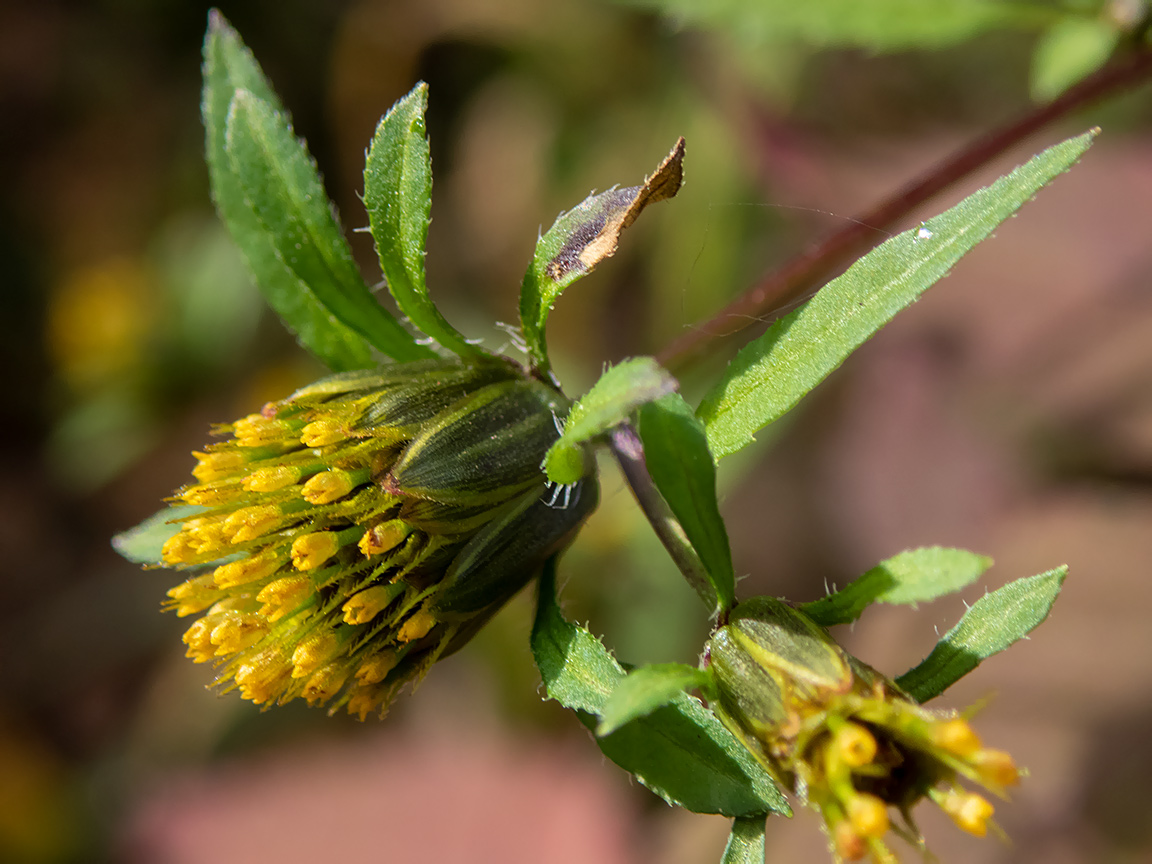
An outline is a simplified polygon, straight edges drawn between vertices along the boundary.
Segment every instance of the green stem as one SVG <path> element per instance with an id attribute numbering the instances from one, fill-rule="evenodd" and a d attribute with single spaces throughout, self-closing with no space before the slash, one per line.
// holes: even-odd
<path id="1" fill-rule="evenodd" d="M 671 509 L 655 485 L 646 467 L 642 442 L 635 428 L 628 422 L 614 428 L 610 440 L 610 445 L 623 474 L 643 512 L 680 571 L 711 611 L 718 610 L 718 599 L 705 568 Z"/>

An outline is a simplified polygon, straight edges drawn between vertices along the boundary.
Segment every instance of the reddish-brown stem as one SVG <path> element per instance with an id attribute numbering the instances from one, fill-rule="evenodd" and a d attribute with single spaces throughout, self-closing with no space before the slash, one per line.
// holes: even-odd
<path id="1" fill-rule="evenodd" d="M 840 229 L 792 259 L 704 323 L 690 328 L 657 355 L 662 365 L 674 369 L 714 347 L 717 341 L 757 322 L 769 323 L 775 313 L 797 300 L 873 246 L 878 231 L 886 231 L 920 205 L 1006 151 L 1046 125 L 1078 109 L 1135 84 L 1152 74 L 1152 51 L 1142 50 L 1100 69 L 1052 101 L 1033 110 L 1021 118 L 978 139 Z"/>

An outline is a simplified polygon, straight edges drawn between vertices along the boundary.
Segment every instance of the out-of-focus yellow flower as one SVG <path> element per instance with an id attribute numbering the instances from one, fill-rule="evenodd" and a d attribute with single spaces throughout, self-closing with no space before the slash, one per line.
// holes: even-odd
<path id="1" fill-rule="evenodd" d="M 758 598 L 739 605 L 709 641 L 707 657 L 719 691 L 713 710 L 785 788 L 822 813 L 836 860 L 896 861 L 883 839 L 890 829 L 917 845 L 924 843 L 911 819 L 910 809 L 925 796 L 935 802 L 965 831 L 983 837 L 991 821 L 993 806 L 986 798 L 959 785 L 964 778 L 1000 796 L 1020 779 L 1018 768 L 1006 752 L 985 748 L 965 718 L 930 711 L 913 702 L 888 678 L 844 652 L 826 632 L 802 613 L 777 599 Z M 902 815 L 902 827 L 890 823 L 890 808 Z"/>
<path id="2" fill-rule="evenodd" d="M 202 505 L 163 546 L 163 563 L 193 572 L 169 593 L 168 607 L 181 616 L 200 615 L 184 635 L 189 658 L 221 664 L 217 683 L 263 705 L 301 697 L 361 716 L 384 710 L 401 686 L 422 676 L 433 662 L 458 648 L 568 540 L 597 503 L 595 476 L 587 476 L 563 499 L 549 491 L 539 465 L 570 405 L 562 394 L 503 359 L 485 358 L 472 362 L 432 360 L 336 375 L 301 389 L 288 398 L 215 431 L 230 438 L 196 453 L 195 482 L 178 491 L 173 503 Z"/>

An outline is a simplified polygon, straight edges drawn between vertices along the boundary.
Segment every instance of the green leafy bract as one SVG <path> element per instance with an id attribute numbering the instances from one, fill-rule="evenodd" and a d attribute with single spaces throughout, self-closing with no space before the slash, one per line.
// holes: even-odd
<path id="1" fill-rule="evenodd" d="M 550 481 L 564 485 L 575 482 L 585 475 L 583 444 L 604 434 L 629 419 L 638 408 L 673 391 L 677 385 L 676 380 L 651 357 L 637 357 L 622 362 L 608 369 L 586 394 L 571 408 L 563 426 L 562 433 L 546 454 L 543 467 Z"/>
<path id="2" fill-rule="evenodd" d="M 664 800 L 695 812 L 745 816 L 770 812 L 791 813 L 787 804 L 767 773 L 711 712 L 683 692 L 666 705 L 597 740 L 602 752 Z M 566 707 L 580 711 L 582 721 L 591 728 L 608 699 L 626 673 L 592 633 L 565 620 L 556 602 L 554 568 L 549 564 L 540 581 L 539 603 L 532 635 L 532 650 L 548 696 Z"/>
<path id="3" fill-rule="evenodd" d="M 670 663 L 642 666 L 632 671 L 619 682 L 603 706 L 596 732 L 598 736 L 608 735 L 630 722 L 644 716 L 669 703 L 679 694 L 690 688 L 705 688 L 712 682 L 709 672 L 684 664 Z"/>
<path id="4" fill-rule="evenodd" d="M 957 261 L 1057 175 L 1068 169 L 1091 144 L 1095 130 L 1051 147 L 1004 177 L 919 227 L 892 238 L 856 262 L 848 271 L 822 288 L 808 303 L 774 323 L 767 332 L 742 350 L 702 402 L 697 413 L 707 429 L 710 450 L 717 460 L 752 443 L 754 433 L 783 415 L 897 313 L 948 272 Z"/>
<path id="5" fill-rule="evenodd" d="M 590 272 L 600 262 L 615 253 L 620 235 L 648 205 L 675 196 L 681 185 L 684 142 L 681 138 L 667 157 L 642 186 L 615 188 L 598 195 L 591 195 L 575 208 L 560 215 L 550 229 L 538 240 L 532 261 L 523 279 L 520 300 L 520 316 L 523 335 L 532 364 L 544 373 L 550 369 L 546 346 L 545 329 L 547 318 L 557 298 L 568 285 Z"/>
<path id="6" fill-rule="evenodd" d="M 406 96 L 395 104 L 378 124 L 365 165 L 365 203 L 381 266 L 390 291 L 398 306 L 417 328 L 440 344 L 460 355 L 476 354 L 479 349 L 469 343 L 442 316 L 429 297 L 424 263 L 425 249 L 430 216 L 432 177 L 430 155 L 424 120 L 427 100 L 427 85 L 421 82 Z"/>
<path id="7" fill-rule="evenodd" d="M 242 252 L 263 295 L 301 344 L 334 370 L 372 366 L 375 349 L 399 361 L 430 356 L 375 299 L 359 275 L 311 159 L 282 116 L 280 103 L 250 52 L 220 14 L 213 11 L 204 48 L 204 88 L 202 108 L 212 194 L 221 217 Z"/>
<path id="8" fill-rule="evenodd" d="M 911 605 L 932 600 L 959 590 L 972 583 L 992 565 L 992 559 L 961 549 L 938 547 L 930 547 L 905 551 L 882 562 L 859 577 L 843 589 L 811 603 L 804 604 L 800 609 L 818 623 L 825 627 L 854 622 L 870 604 L 876 602 Z"/>
<path id="9" fill-rule="evenodd" d="M 896 683 L 917 701 L 924 702 L 938 695 L 977 666 L 983 660 L 1007 648 L 1045 620 L 1061 588 L 1067 573 L 1067 566 L 1062 566 L 1035 576 L 1018 579 L 983 597 L 971 606 L 957 625 L 944 636 L 924 661 L 897 679 Z"/>
<path id="10" fill-rule="evenodd" d="M 191 505 L 180 505 L 165 508 L 149 517 L 134 527 L 114 536 L 112 540 L 112 545 L 118 553 L 128 560 L 139 564 L 151 566 L 163 566 L 161 551 L 165 542 L 181 530 L 180 521 L 208 509 L 204 507 Z"/>
<path id="11" fill-rule="evenodd" d="M 735 576 L 726 528 L 717 506 L 715 465 L 709 452 L 704 428 L 685 401 L 678 394 L 670 394 L 641 408 L 639 431 L 643 442 L 645 459 L 650 475 L 679 522 L 708 574 L 721 610 L 730 609 L 735 604 Z"/>

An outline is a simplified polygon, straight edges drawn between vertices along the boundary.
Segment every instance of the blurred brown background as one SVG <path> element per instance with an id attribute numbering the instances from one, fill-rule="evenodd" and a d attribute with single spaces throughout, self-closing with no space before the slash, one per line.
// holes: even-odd
<path id="1" fill-rule="evenodd" d="M 262 305 L 209 205 L 198 112 L 199 54 L 208 6 L 190 0 L 7 3 L 0 12 L 0 355 L 0 682 L 0 862 L 492 861 L 718 862 L 728 822 L 672 811 L 603 759 L 576 720 L 541 698 L 527 643 L 533 600 L 527 591 L 469 648 L 444 664 L 383 723 L 362 724 L 297 705 L 269 711 L 205 690 L 212 672 L 183 659 L 182 622 L 157 610 L 171 575 L 142 571 L 115 556 L 108 538 L 150 514 L 185 479 L 210 423 L 242 415 L 319 373 Z M 742 591 L 811 599 L 909 545 L 963 545 L 996 557 L 987 587 L 1067 562 L 1072 574 L 1051 618 L 1030 640 L 986 664 L 942 700 L 953 707 L 992 697 L 978 724 L 989 744 L 1010 749 L 1032 775 L 998 817 L 1014 843 L 972 840 L 923 810 L 931 845 L 946 862 L 1152 862 L 1152 284 L 1152 94 L 1146 86 L 1038 136 L 917 218 L 928 216 L 1045 146 L 1097 123 L 1105 130 L 1087 157 L 862 350 L 754 448 L 722 465 L 721 479 Z M 591 382 L 604 362 L 653 351 L 745 289 L 759 276 L 977 134 L 1027 110 L 1028 35 L 989 35 L 947 50 L 876 57 L 853 51 L 755 50 L 720 33 L 691 32 L 604 0 L 258 0 L 221 6 L 261 61 L 316 156 L 348 230 L 366 222 L 358 197 L 364 150 L 378 117 L 419 78 L 431 84 L 430 129 L 436 181 L 428 268 L 435 297 L 458 327 L 498 348 L 538 230 L 592 189 L 640 182 L 681 133 L 688 139 L 687 184 L 677 200 L 653 209 L 626 237 L 620 254 L 562 298 L 550 330 L 560 374 L 573 393 Z M 606 463 L 604 504 L 562 565 L 568 609 L 631 662 L 695 659 L 707 624 Z M 920 610 L 875 608 L 843 639 L 864 659 L 895 675 L 916 662 L 965 608 L 952 597 Z M 768 861 L 827 861 L 814 816 L 769 824 Z M 351 235 L 370 283 L 378 274 L 365 234 Z"/>

